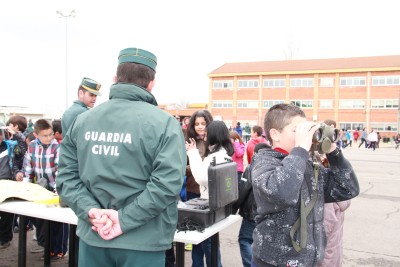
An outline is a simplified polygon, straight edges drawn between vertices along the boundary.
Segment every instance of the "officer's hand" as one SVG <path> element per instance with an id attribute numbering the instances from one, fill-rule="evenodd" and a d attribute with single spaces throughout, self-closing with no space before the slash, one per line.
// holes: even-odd
<path id="1" fill-rule="evenodd" d="M 96 232 L 106 224 L 108 219 L 107 215 L 104 214 L 104 210 L 102 209 L 95 208 L 91 208 L 88 213 L 88 219 L 92 225 L 92 230 L 96 231 Z"/>
<path id="2" fill-rule="evenodd" d="M 118 213 L 118 211 L 110 209 L 106 209 L 108 210 L 103 210 L 104 214 L 107 215 L 108 219 L 105 225 L 101 228 L 97 230 L 98 234 L 105 240 L 110 240 L 122 234 L 123 234 L 119 220 Z"/>

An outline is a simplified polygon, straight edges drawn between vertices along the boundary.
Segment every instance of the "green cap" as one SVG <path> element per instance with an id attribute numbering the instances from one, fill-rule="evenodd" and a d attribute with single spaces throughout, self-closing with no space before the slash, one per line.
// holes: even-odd
<path id="1" fill-rule="evenodd" d="M 84 77 L 82 80 L 81 85 L 82 87 L 91 93 L 95 94 L 96 95 L 100 96 L 101 94 L 99 91 L 101 87 L 101 84 L 97 82 L 96 81 L 89 78 Z"/>
<path id="2" fill-rule="evenodd" d="M 127 48 L 120 51 L 118 59 L 119 63 L 120 64 L 129 62 L 132 63 L 138 63 L 146 66 L 156 71 L 157 59 L 155 55 L 148 51 L 142 49 L 136 48 Z"/>

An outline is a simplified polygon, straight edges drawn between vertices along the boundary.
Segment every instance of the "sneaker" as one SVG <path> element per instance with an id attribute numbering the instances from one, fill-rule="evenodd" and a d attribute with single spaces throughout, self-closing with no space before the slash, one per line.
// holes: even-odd
<path id="1" fill-rule="evenodd" d="M 9 247 L 10 246 L 10 242 L 8 241 L 1 241 L 0 244 L 0 249 L 4 249 Z"/>
<path id="2" fill-rule="evenodd" d="M 16 225 L 13 229 L 13 233 L 19 233 L 19 227 L 17 226 Z"/>
<path id="3" fill-rule="evenodd" d="M 50 253 L 50 259 L 51 261 L 55 261 L 63 258 L 65 255 L 62 253 L 54 254 L 56 253 Z M 41 260 L 44 260 L 44 256 L 43 257 L 42 255 Z"/>
<path id="4" fill-rule="evenodd" d="M 185 247 L 185 251 L 191 251 L 192 249 L 192 244 L 186 244 Z"/>
<path id="5" fill-rule="evenodd" d="M 57 254 L 51 253 L 50 256 L 50 260 L 53 261 L 61 259 L 65 256 L 64 255 L 63 253 L 59 253 Z"/>
<path id="6" fill-rule="evenodd" d="M 39 253 L 44 252 L 44 247 L 38 245 L 34 245 L 30 250 L 31 253 Z"/>

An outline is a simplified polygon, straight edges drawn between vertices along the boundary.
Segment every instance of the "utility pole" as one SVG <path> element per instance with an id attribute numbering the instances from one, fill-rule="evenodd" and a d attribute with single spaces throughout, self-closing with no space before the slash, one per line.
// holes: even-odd
<path id="1" fill-rule="evenodd" d="M 65 65 L 66 83 L 66 92 L 65 98 L 66 104 L 65 109 L 69 108 L 68 107 L 68 18 L 73 18 L 77 15 L 76 14 L 75 10 L 71 10 L 69 14 L 65 14 L 61 11 L 56 11 L 56 15 L 57 13 L 59 16 L 59 18 L 65 18 Z"/>

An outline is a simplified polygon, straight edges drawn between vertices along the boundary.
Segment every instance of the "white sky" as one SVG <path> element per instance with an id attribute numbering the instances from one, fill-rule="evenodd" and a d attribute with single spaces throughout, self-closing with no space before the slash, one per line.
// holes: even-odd
<path id="1" fill-rule="evenodd" d="M 153 92 L 159 104 L 188 102 L 193 103 L 208 101 L 208 74 L 225 63 L 278 60 L 285 60 L 288 44 L 292 42 L 297 48 L 296 59 L 371 56 L 400 54 L 399 15 L 399 2 L 395 0 L 339 0 L 333 1 L 269 0 L 204 0 L 200 1 L 178 0 L 123 0 L 105 1 L 77 0 L 14 0 L 0 2 L 0 93 L 0 105 L 14 105 L 32 107 L 51 107 L 63 110 L 66 105 L 66 19 L 56 16 L 56 10 L 64 10 L 65 15 L 74 8 L 77 17 L 68 19 L 68 106 L 76 99 L 77 89 L 82 78 L 89 77 L 102 83 L 102 96 L 98 98 L 98 103 L 106 101 L 117 65 L 117 57 L 120 50 L 129 47 L 139 47 L 153 52 L 158 58 L 156 85 Z"/>

